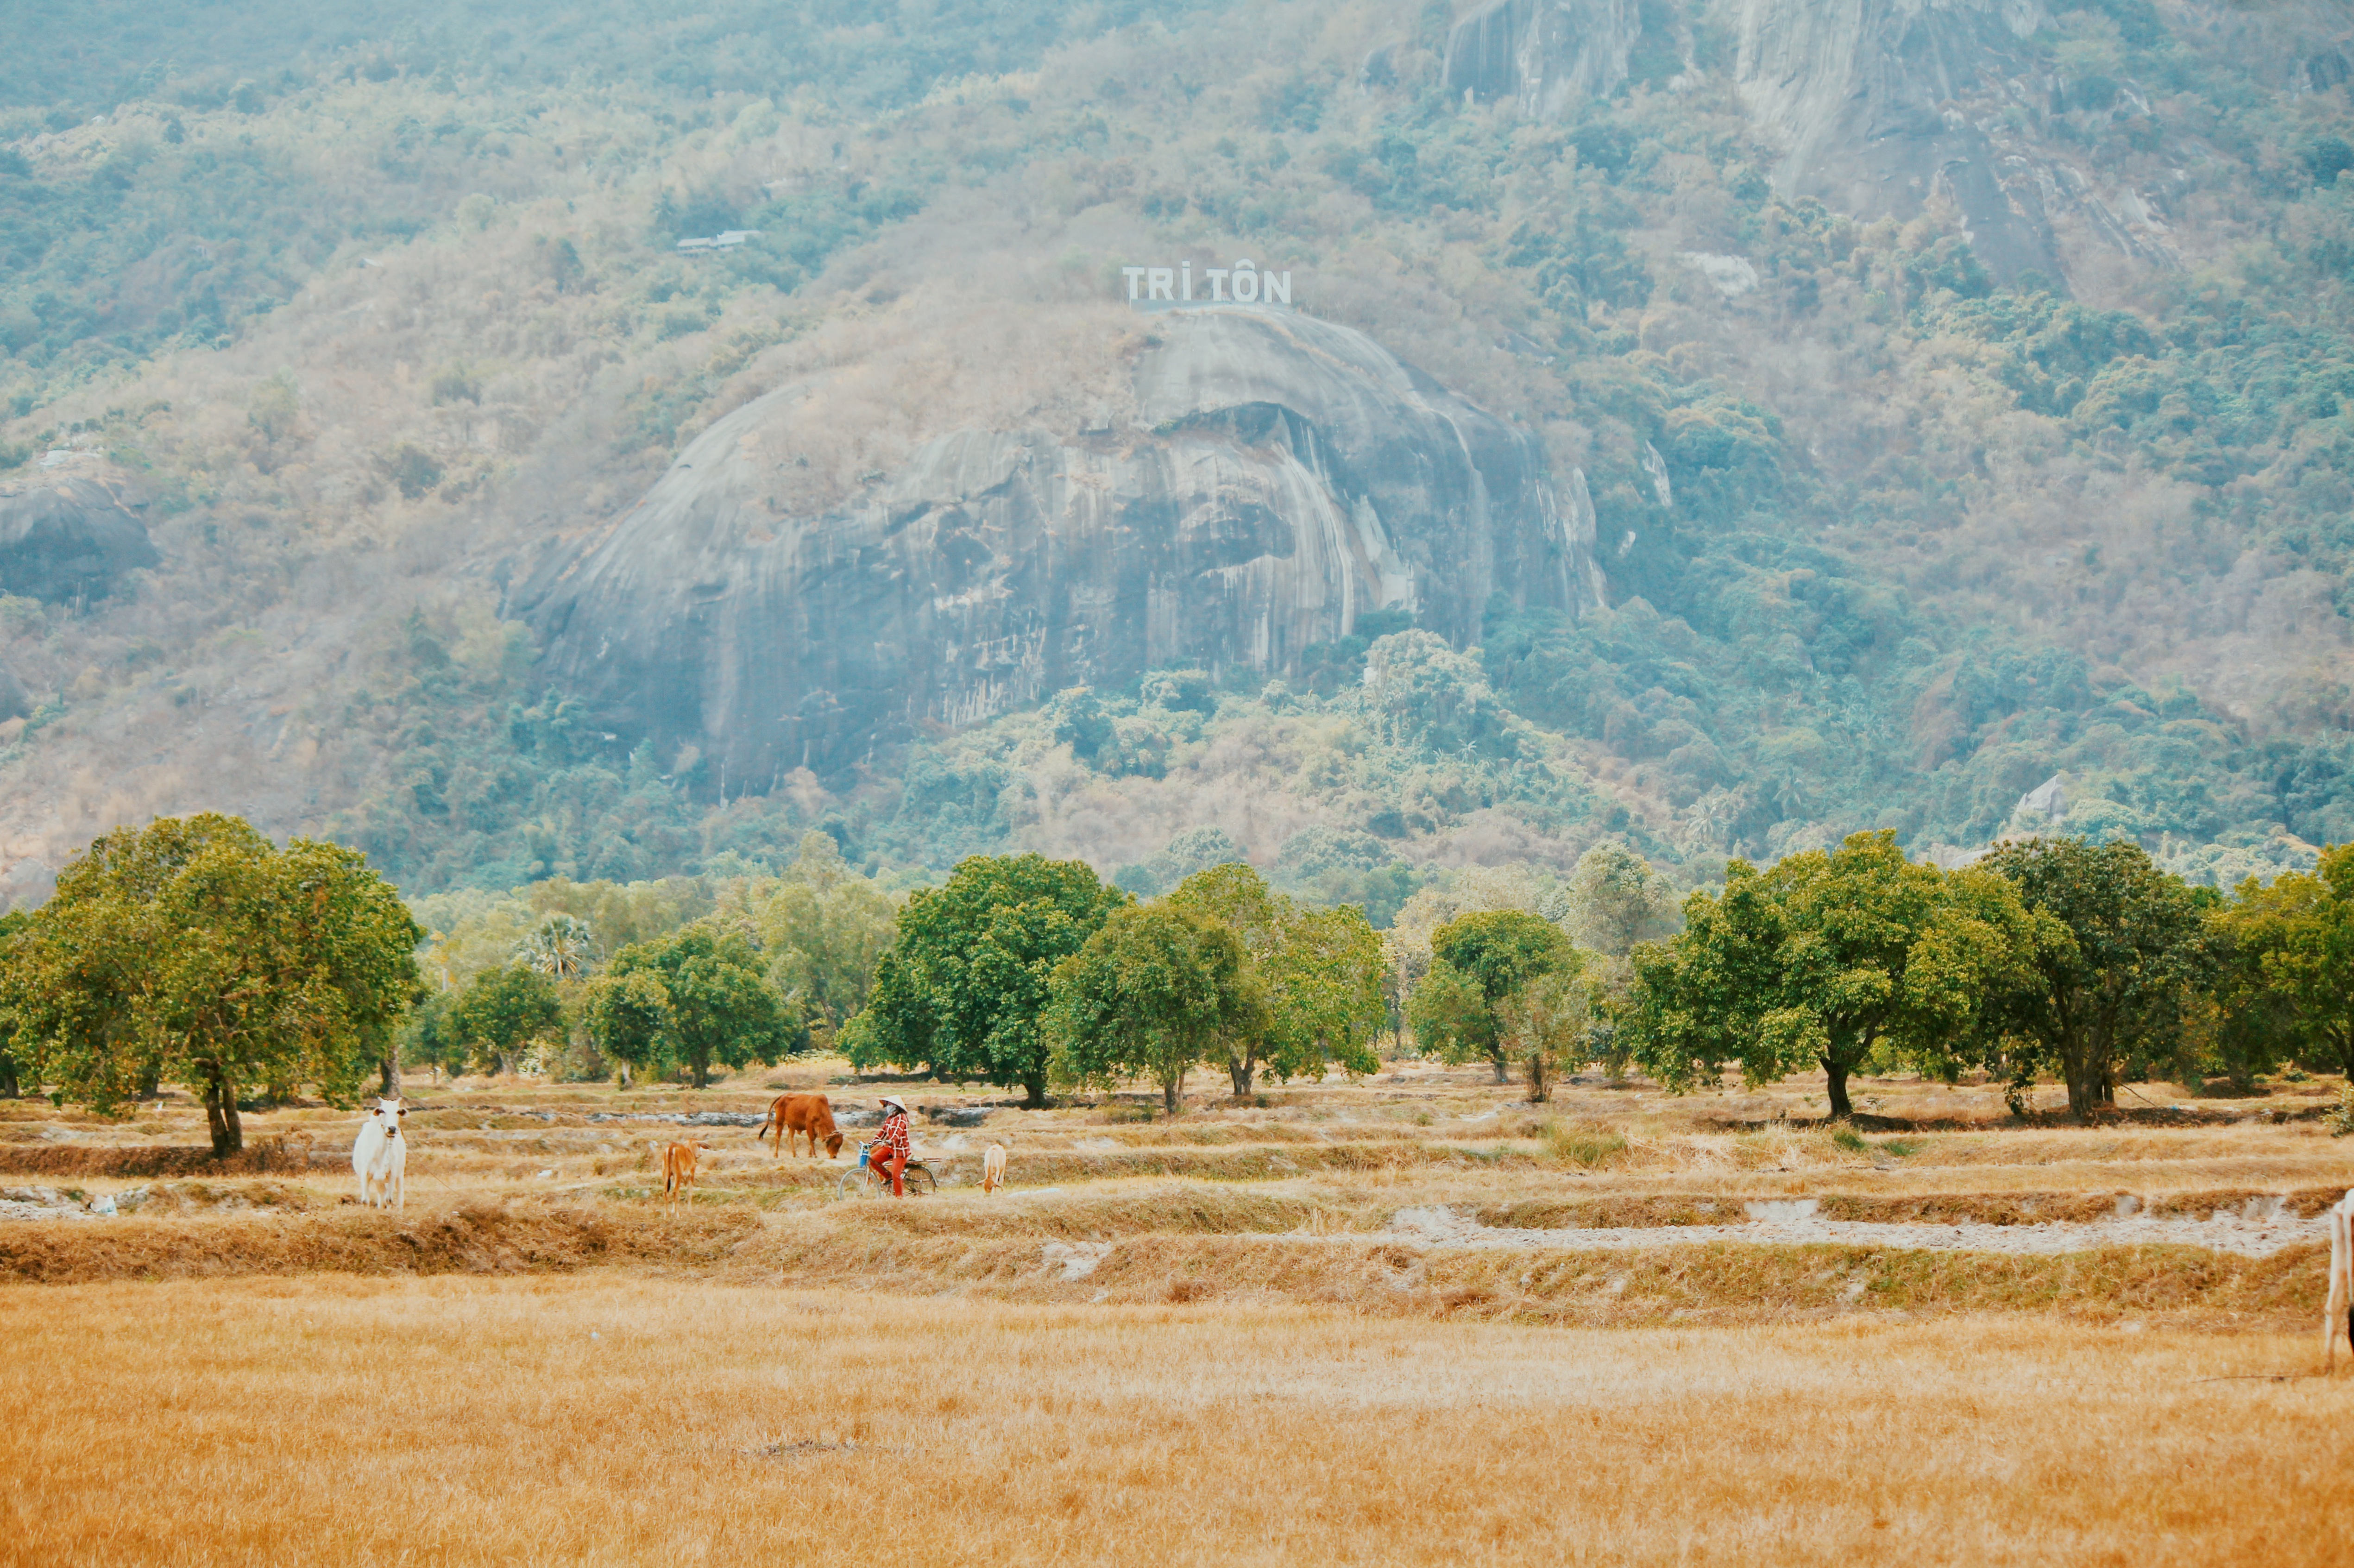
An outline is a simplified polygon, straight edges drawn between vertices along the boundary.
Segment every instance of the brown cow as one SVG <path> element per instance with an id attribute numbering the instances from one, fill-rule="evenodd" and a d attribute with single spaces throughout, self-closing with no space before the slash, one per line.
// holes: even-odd
<path id="1" fill-rule="evenodd" d="M 691 1202 L 696 1181 L 701 1155 L 707 1151 L 707 1146 L 698 1141 L 668 1144 L 663 1152 L 664 1193 L 666 1201 L 673 1210 L 681 1200 Z"/>
<path id="2" fill-rule="evenodd" d="M 798 1153 L 801 1136 L 808 1137 L 810 1159 L 814 1157 L 821 1138 L 825 1141 L 829 1160 L 838 1156 L 844 1137 L 834 1128 L 829 1097 L 822 1093 L 779 1095 L 771 1105 L 769 1117 L 755 1139 L 765 1139 L 773 1134 L 777 1141 L 771 1158 L 779 1158 L 790 1139 Z"/>

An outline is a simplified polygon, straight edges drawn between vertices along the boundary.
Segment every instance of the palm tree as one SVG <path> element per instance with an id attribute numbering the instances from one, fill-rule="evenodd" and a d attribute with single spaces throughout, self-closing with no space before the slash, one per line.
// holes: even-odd
<path id="1" fill-rule="evenodd" d="M 556 914 L 546 916 L 538 927 L 516 943 L 514 957 L 527 967 L 557 980 L 578 979 L 596 959 L 597 948 L 590 927 L 586 923 L 568 914 Z"/>

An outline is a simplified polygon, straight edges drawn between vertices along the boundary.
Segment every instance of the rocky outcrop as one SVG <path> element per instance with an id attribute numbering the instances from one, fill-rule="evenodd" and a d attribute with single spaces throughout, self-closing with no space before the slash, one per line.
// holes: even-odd
<path id="1" fill-rule="evenodd" d="M 1607 95 L 1628 79 L 1629 54 L 1641 34 L 1641 19 L 1636 0 L 1494 0 L 1460 18 L 1449 30 L 1443 69 L 1449 92 L 1477 104 L 1512 100 L 1523 113 L 1548 120 L 1561 118 L 1580 100 Z"/>
<path id="2" fill-rule="evenodd" d="M 1990 273 L 2007 281 L 2031 268 L 2055 279 L 2062 273 L 2032 170 L 2004 166 L 1983 122 L 2044 72 L 2028 40 L 2049 21 L 2039 0 L 1856 0 L 1832 6 L 1811 0 L 1743 0 L 1739 15 L 1736 90 L 1760 132 L 1784 154 L 1776 172 L 1776 185 L 1859 217 L 1911 218 L 1935 198 L 1949 202 Z"/>
<path id="3" fill-rule="evenodd" d="M 1577 611 L 1600 601 L 1591 507 L 1577 474 L 1556 489 L 1533 437 L 1458 397 L 1354 331 L 1278 309 L 1212 306 L 1161 313 L 1132 372 L 1137 418 L 1080 434 L 972 429 L 932 440 L 859 501 L 813 516 L 779 515 L 768 499 L 776 432 L 822 397 L 822 386 L 783 387 L 718 420 L 610 531 L 568 547 L 535 574 L 517 599 L 542 633 L 552 669 L 625 744 L 694 745 L 735 780 L 759 789 L 801 765 L 827 773 L 856 761 L 877 742 L 977 721 L 1079 683 L 1119 683 L 1151 667 L 1243 665 L 1275 675 L 1293 671 L 1309 646 L 1344 635 L 1365 611 L 1402 607 L 1459 643 L 1475 637 L 1490 595 Z"/>
<path id="4" fill-rule="evenodd" d="M 2070 182 L 1997 144 L 1988 131 L 2004 110 L 2050 90 L 2052 76 L 2028 41 L 2049 19 L 2037 0 L 1739 0 L 1734 87 L 1761 139 L 1778 151 L 1776 185 L 1856 217 L 1913 218 L 1933 203 L 1949 203 L 1990 272 L 2006 281 L 2031 268 L 2057 280 L 2062 274 L 2043 207 L 2047 190 L 2066 196 Z M 1494 0 L 1460 18 L 1449 34 L 1445 69 L 1449 90 L 1480 103 L 1511 100 L 1522 113 L 1551 120 L 1568 118 L 1581 101 L 1615 91 L 1628 78 L 1629 57 L 1639 48 L 1681 48 L 1681 40 L 1643 39 L 1641 9 L 1629 0 Z"/>
<path id="5" fill-rule="evenodd" d="M 138 512 L 146 503 L 122 482 L 101 477 L 37 478 L 0 493 L 0 593 L 58 602 L 103 598 L 112 592 L 129 570 L 155 566 L 159 558 Z"/>

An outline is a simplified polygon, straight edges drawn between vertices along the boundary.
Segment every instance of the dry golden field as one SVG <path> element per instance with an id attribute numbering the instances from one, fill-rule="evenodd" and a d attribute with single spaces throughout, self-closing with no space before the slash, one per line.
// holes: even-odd
<path id="1" fill-rule="evenodd" d="M 2241 1101 L 2136 1085 L 2114 1124 L 2013 1121 L 1991 1087 L 1861 1084 L 1860 1132 L 1820 1128 L 1819 1086 L 1673 1098 L 1587 1075 L 1537 1107 L 1477 1074 L 1401 1062 L 1362 1082 L 1273 1088 L 1240 1104 L 1204 1085 L 1174 1124 L 1125 1096 L 1025 1113 L 978 1086 L 903 1086 L 942 1190 L 902 1203 L 834 1196 L 848 1160 L 774 1160 L 744 1127 L 623 1118 L 759 1109 L 777 1086 L 826 1086 L 845 1111 L 886 1090 L 807 1061 L 708 1089 L 411 1080 L 409 1202 L 398 1215 L 361 1209 L 346 1159 L 355 1114 L 302 1103 L 249 1116 L 249 1157 L 225 1171 L 200 1159 L 201 1114 L 176 1094 L 113 1122 L 32 1102 L 0 1105 L 0 1205 L 42 1217 L 0 1220 L 1 1561 L 47 1563 L 627 1563 L 839 1559 L 889 1550 L 929 1563 L 1235 1561 L 2299 1563 L 2354 1558 L 2332 1526 L 2354 1436 L 2354 1375 L 2317 1376 L 2323 1261 L 2311 1216 L 2354 1182 L 2354 1149 L 2319 1120 L 2335 1082 L 2280 1083 Z M 712 1148 L 695 1204 L 666 1214 L 654 1178 L 660 1144 L 692 1132 Z M 974 1185 L 989 1141 L 1010 1148 L 1012 1190 L 988 1197 Z"/>
<path id="2" fill-rule="evenodd" d="M 2294 1563 L 2343 1561 L 2342 1479 L 2354 1457 L 2348 1383 L 2267 1377 L 2300 1361 L 2306 1338 L 2121 1332 L 2035 1317 L 1713 1330 L 1589 1330 L 1363 1316 L 1275 1304 L 1088 1308 L 719 1285 L 653 1275 L 535 1279 L 309 1277 L 0 1291 L 0 1471 L 8 1477 L 5 1555 L 20 1563 L 701 1563 L 845 1562 L 879 1553 L 928 1563 L 1743 1562 Z"/>

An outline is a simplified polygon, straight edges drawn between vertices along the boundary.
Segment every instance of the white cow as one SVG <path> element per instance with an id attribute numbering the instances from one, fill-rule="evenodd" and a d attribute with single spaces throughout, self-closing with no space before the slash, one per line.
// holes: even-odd
<path id="1" fill-rule="evenodd" d="M 2334 1370 L 2334 1352 L 2339 1338 L 2346 1337 L 2354 1344 L 2354 1190 L 2349 1190 L 2341 1201 L 2325 1213 L 2330 1238 L 2327 1297 L 2323 1323 L 2326 1371 Z"/>
<path id="2" fill-rule="evenodd" d="M 406 1149 L 399 1127 L 408 1111 L 397 1099 L 379 1099 L 356 1136 L 353 1151 L 353 1168 L 360 1181 L 362 1201 L 370 1206 L 404 1207 Z"/>

